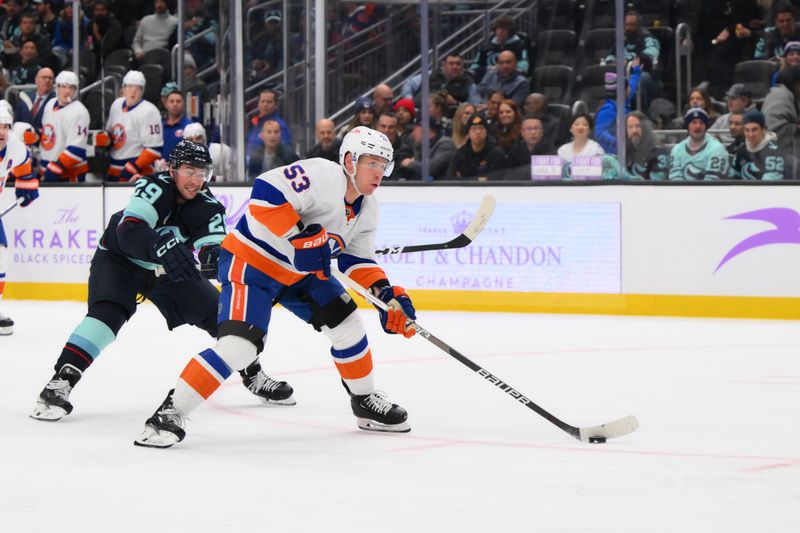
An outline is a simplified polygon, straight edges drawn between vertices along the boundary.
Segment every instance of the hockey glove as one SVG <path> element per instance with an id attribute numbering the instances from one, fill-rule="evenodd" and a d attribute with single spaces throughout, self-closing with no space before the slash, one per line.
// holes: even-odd
<path id="1" fill-rule="evenodd" d="M 216 279 L 218 274 L 218 261 L 220 253 L 220 245 L 210 245 L 201 248 L 198 254 L 201 266 L 200 271 L 203 276 L 208 279 Z"/>
<path id="2" fill-rule="evenodd" d="M 295 249 L 293 264 L 298 271 L 313 273 L 320 279 L 326 279 L 330 278 L 331 248 L 326 230 L 319 224 L 311 224 L 298 234 L 288 240 Z"/>
<path id="3" fill-rule="evenodd" d="M 39 180 L 35 178 L 30 178 L 28 179 L 16 179 L 15 184 L 15 194 L 16 198 L 21 198 L 24 200 L 20 205 L 24 208 L 39 197 Z"/>
<path id="4" fill-rule="evenodd" d="M 44 177 L 44 181 L 61 181 L 64 177 L 64 173 L 66 172 L 66 168 L 57 160 L 48 163 L 45 169 L 43 179 Z"/>
<path id="5" fill-rule="evenodd" d="M 158 239 L 153 245 L 151 253 L 152 259 L 162 265 L 170 280 L 175 282 L 182 281 L 194 281 L 202 279 L 199 271 L 197 270 L 193 254 L 190 249 L 180 243 L 175 236 L 167 234 Z"/>
<path id="6" fill-rule="evenodd" d="M 141 170 L 135 162 L 131 161 L 126 163 L 120 175 L 119 181 L 121 182 L 134 181 L 143 175 Z"/>
<path id="7" fill-rule="evenodd" d="M 389 306 L 388 312 L 379 308 L 379 314 L 382 327 L 387 333 L 394 334 L 401 334 L 408 338 L 412 337 L 416 333 L 416 329 L 412 324 L 407 327 L 406 322 L 416 320 L 415 309 L 410 298 L 403 287 L 397 286 L 385 286 L 378 289 L 377 296 Z"/>

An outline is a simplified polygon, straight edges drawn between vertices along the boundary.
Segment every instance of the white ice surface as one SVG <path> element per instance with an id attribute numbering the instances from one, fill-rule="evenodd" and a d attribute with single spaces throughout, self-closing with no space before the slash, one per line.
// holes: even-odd
<path id="1" fill-rule="evenodd" d="M 0 393 L 0 533 L 229 531 L 290 532 L 432 531 L 629 532 L 798 532 L 800 527 L 800 326 L 797 322 L 420 312 L 420 323 L 563 420 L 575 425 L 594 425 L 635 413 L 642 425 L 637 433 L 600 445 L 580 444 L 421 338 L 408 340 L 381 334 L 374 312 L 362 312 L 372 343 L 378 387 L 409 411 L 411 434 L 371 434 L 357 429 L 324 339 L 283 310 L 276 311 L 264 361 L 271 374 L 289 381 L 295 389 L 296 407 L 273 408 L 257 403 L 234 377 L 191 416 L 185 441 L 167 451 L 133 447 L 132 442 L 193 353 L 211 344 L 206 334 L 186 326 L 169 333 L 154 307 L 145 304 L 73 391 L 74 413 L 56 424 L 27 418 L 67 337 L 86 311 L 84 304 L 5 301 L 2 309 L 17 322 L 15 335 L 0 338 L 0 362 L 4 371 Z"/>

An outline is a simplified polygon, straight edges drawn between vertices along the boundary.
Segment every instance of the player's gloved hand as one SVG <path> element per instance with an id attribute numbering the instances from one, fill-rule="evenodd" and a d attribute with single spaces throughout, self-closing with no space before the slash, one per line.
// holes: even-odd
<path id="1" fill-rule="evenodd" d="M 43 177 L 45 181 L 61 181 L 64 177 L 64 173 L 66 172 L 66 168 L 57 160 L 48 163 L 45 169 Z"/>
<path id="2" fill-rule="evenodd" d="M 200 273 L 197 269 L 193 254 L 190 249 L 185 246 L 173 235 L 167 234 L 158 239 L 152 246 L 151 255 L 153 260 L 161 264 L 171 281 L 193 281 L 202 279 Z"/>
<path id="3" fill-rule="evenodd" d="M 15 194 L 16 198 L 22 198 L 23 200 L 20 206 L 25 207 L 35 200 L 39 197 L 39 180 L 35 178 L 30 178 L 26 179 L 15 179 Z"/>
<path id="4" fill-rule="evenodd" d="M 139 178 L 142 174 L 141 170 L 136 163 L 131 161 L 126 163 L 120 175 L 119 181 L 124 182 L 131 181 Z"/>
<path id="5" fill-rule="evenodd" d="M 322 280 L 330 277 L 331 248 L 329 242 L 329 237 L 325 229 L 320 224 L 311 224 L 298 234 L 288 239 L 295 249 L 293 263 L 297 270 L 312 273 Z"/>
<path id="6" fill-rule="evenodd" d="M 415 309 L 410 298 L 403 287 L 397 286 L 384 286 L 377 290 L 377 296 L 388 305 L 389 309 L 386 311 L 379 309 L 380 320 L 383 328 L 387 333 L 394 334 L 401 334 L 408 338 L 412 337 L 417 330 L 412 324 L 407 327 L 406 323 L 410 320 L 416 320 Z"/>
<path id="7" fill-rule="evenodd" d="M 201 266 L 200 271 L 203 276 L 208 279 L 216 279 L 218 272 L 218 261 L 220 253 L 220 245 L 210 245 L 201 248 L 198 254 Z"/>

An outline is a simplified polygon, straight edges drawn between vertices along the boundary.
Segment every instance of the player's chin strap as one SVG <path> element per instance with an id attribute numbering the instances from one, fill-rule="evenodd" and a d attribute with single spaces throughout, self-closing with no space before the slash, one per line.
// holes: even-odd
<path id="1" fill-rule="evenodd" d="M 342 165 L 342 169 L 348 178 L 353 187 L 358 194 L 363 196 L 365 194 L 361 191 L 360 191 L 357 185 L 355 177 L 356 175 L 355 168 L 357 162 L 353 158 L 353 153 L 349 152 L 351 155 L 351 162 L 352 160 L 354 170 L 352 174 L 348 171 L 345 165 Z"/>

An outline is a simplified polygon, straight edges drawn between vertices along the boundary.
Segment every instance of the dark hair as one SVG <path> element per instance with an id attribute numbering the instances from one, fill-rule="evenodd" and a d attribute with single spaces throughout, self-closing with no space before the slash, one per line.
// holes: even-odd
<path id="1" fill-rule="evenodd" d="M 697 87 L 694 87 L 690 90 L 688 95 L 690 100 L 692 93 L 697 92 L 701 94 L 703 98 L 704 102 L 702 109 L 710 115 L 711 109 L 712 104 L 710 95 L 707 89 L 698 85 Z"/>
<path id="2" fill-rule="evenodd" d="M 389 117 L 397 120 L 397 116 L 395 112 L 390 110 L 385 111 L 381 112 L 377 119 L 379 119 L 384 116 Z"/>
<path id="3" fill-rule="evenodd" d="M 543 126 L 544 124 L 543 120 L 541 117 L 530 114 L 526 114 L 521 117 L 521 123 L 523 123 L 527 120 L 535 120 L 539 121 Z"/>
<path id="4" fill-rule="evenodd" d="M 636 17 L 638 23 L 640 24 L 642 23 L 642 19 L 640 13 L 634 9 L 630 9 L 625 13 L 625 17 L 634 16 Z"/>
<path id="5" fill-rule="evenodd" d="M 505 29 L 509 31 L 509 33 L 513 35 L 516 31 L 516 24 L 513 18 L 507 15 L 504 15 L 497 18 L 493 23 L 491 28 L 493 31 L 498 28 Z"/>
<path id="6" fill-rule="evenodd" d="M 794 18 L 795 14 L 794 10 L 792 6 L 785 2 L 781 2 L 780 4 L 776 4 L 774 7 L 773 22 L 777 18 L 779 14 L 790 13 Z"/>
<path id="7" fill-rule="evenodd" d="M 582 118 L 586 119 L 588 123 L 590 130 L 594 128 L 593 119 L 589 113 L 582 112 L 577 114 L 573 115 L 570 121 L 570 127 L 575 123 L 577 119 Z"/>
<path id="8" fill-rule="evenodd" d="M 272 94 L 275 98 L 276 102 L 280 101 L 280 96 L 276 90 L 269 88 L 263 88 L 259 93 L 259 97 L 264 94 L 269 93 L 267 94 Z"/>

